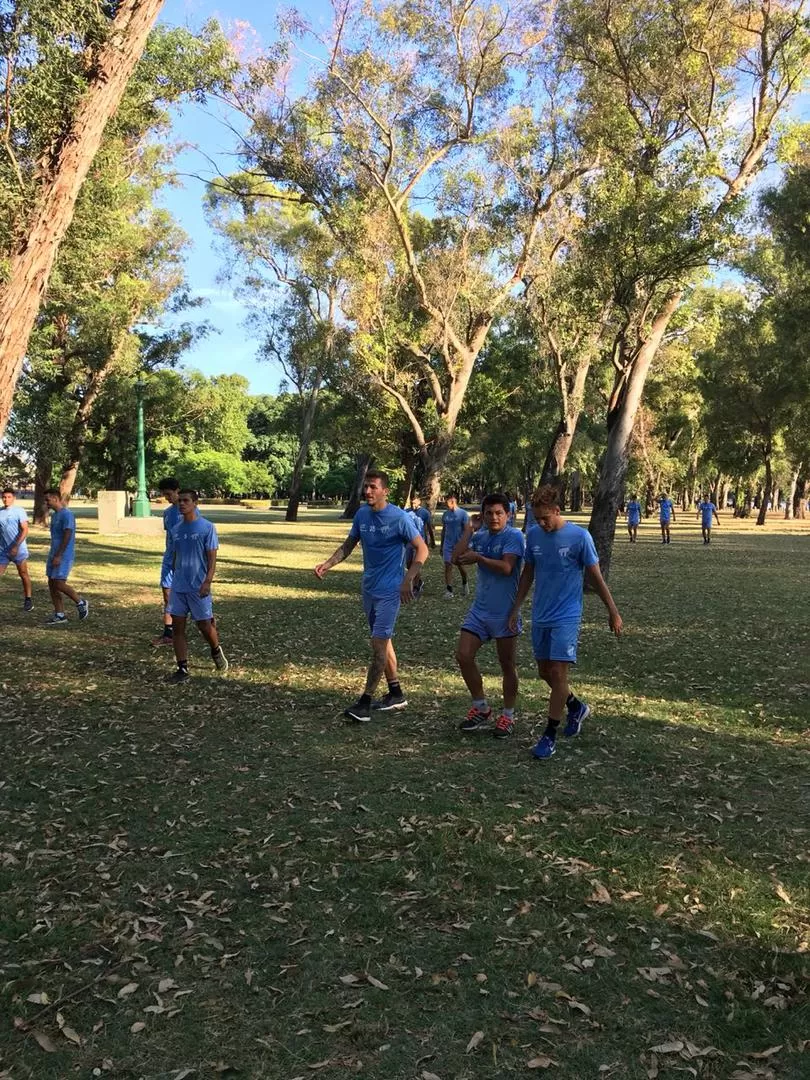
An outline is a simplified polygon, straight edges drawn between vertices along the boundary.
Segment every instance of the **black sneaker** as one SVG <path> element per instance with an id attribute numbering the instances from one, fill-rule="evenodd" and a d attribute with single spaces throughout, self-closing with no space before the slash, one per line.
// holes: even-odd
<path id="1" fill-rule="evenodd" d="M 389 711 L 402 709 L 407 706 L 407 700 L 400 690 L 399 694 L 389 692 L 382 698 L 372 702 L 371 709 L 375 711 Z"/>
<path id="2" fill-rule="evenodd" d="M 80 599 L 77 603 L 77 609 L 79 620 L 85 620 L 89 614 L 89 602 L 85 599 Z"/>
<path id="3" fill-rule="evenodd" d="M 356 703 L 344 710 L 344 716 L 351 721 L 362 723 L 369 722 L 371 718 L 371 708 L 370 704 L 363 704 L 359 699 Z"/>
<path id="4" fill-rule="evenodd" d="M 27 597 L 24 599 L 23 610 L 25 612 L 29 612 L 33 610 L 33 601 L 31 597 Z"/>
<path id="5" fill-rule="evenodd" d="M 466 733 L 472 733 L 477 731 L 490 729 L 490 723 L 492 715 L 491 707 L 481 712 L 474 706 L 469 709 L 466 719 L 459 724 L 459 731 Z"/>
<path id="6" fill-rule="evenodd" d="M 170 684 L 175 684 L 175 685 L 183 683 L 190 679 L 190 675 L 187 669 L 183 668 L 178 668 L 174 673 L 166 677 L 165 681 Z"/>

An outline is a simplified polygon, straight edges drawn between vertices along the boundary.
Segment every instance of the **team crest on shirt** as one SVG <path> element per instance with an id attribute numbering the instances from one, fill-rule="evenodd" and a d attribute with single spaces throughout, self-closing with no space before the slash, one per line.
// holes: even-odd
<path id="1" fill-rule="evenodd" d="M 559 555 L 561 560 L 567 559 L 571 550 L 571 547 L 561 547 L 559 550 Z"/>

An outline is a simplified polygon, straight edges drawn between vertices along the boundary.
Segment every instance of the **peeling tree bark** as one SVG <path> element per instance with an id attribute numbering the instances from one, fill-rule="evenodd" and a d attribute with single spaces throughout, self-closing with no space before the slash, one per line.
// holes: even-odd
<path id="1" fill-rule="evenodd" d="M 0 439 L 5 432 L 29 340 L 60 244 L 71 222 L 79 192 L 100 146 L 106 124 L 116 112 L 130 77 L 143 52 L 148 35 L 162 6 L 163 0 L 121 0 L 106 41 L 94 59 L 93 74 L 81 99 L 69 131 L 62 142 L 23 241 L 10 259 L 6 284 L 0 293 Z"/>

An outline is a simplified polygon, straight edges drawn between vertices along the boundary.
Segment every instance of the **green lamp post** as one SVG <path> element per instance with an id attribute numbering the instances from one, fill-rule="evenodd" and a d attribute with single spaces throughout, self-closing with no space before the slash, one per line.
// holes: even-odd
<path id="1" fill-rule="evenodd" d="M 133 517 L 151 517 L 151 508 L 146 486 L 145 446 L 144 431 L 144 417 L 143 398 L 145 384 L 140 376 L 136 384 L 137 408 L 137 491 L 133 505 Z"/>

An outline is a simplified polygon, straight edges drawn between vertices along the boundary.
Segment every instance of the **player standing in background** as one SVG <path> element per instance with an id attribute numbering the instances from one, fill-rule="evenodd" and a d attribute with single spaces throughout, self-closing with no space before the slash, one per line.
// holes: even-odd
<path id="1" fill-rule="evenodd" d="M 457 494 L 451 491 L 446 498 L 447 509 L 442 516 L 442 530 L 441 547 L 444 566 L 444 578 L 446 587 L 445 599 L 454 599 L 453 580 L 454 550 L 463 539 L 468 539 L 472 531 L 469 515 L 463 508 L 459 507 Z M 468 592 L 467 572 L 463 566 L 457 564 L 462 581 L 462 595 L 466 596 Z"/>
<path id="2" fill-rule="evenodd" d="M 357 702 L 344 711 L 345 718 L 358 722 L 370 722 L 372 710 L 385 711 L 402 709 L 408 704 L 399 684 L 397 659 L 392 640 L 400 605 L 414 599 L 414 584 L 428 556 L 428 548 L 404 510 L 388 503 L 389 477 L 384 471 L 367 472 L 364 488 L 366 504 L 359 507 L 347 537 L 329 559 L 315 567 L 315 575 L 322 580 L 333 567 L 348 557 L 359 542 L 362 546 L 364 565 L 362 584 L 362 598 L 371 636 L 372 659 L 367 671 L 365 687 Z M 382 699 L 372 702 L 372 697 L 384 672 L 389 689 Z M 404 572 L 405 547 L 413 545 L 415 552 L 409 571 Z"/>
<path id="3" fill-rule="evenodd" d="M 427 507 L 423 506 L 421 498 L 417 493 L 411 496 L 410 504 L 410 508 L 422 521 L 424 525 L 424 538 L 429 547 L 435 548 L 436 542 L 431 512 Z"/>
<path id="4" fill-rule="evenodd" d="M 516 650 L 520 625 L 513 629 L 509 625 L 509 619 L 515 602 L 525 545 L 523 532 L 509 525 L 509 501 L 506 495 L 494 493 L 485 496 L 482 505 L 484 526 L 469 537 L 467 547 L 458 555 L 459 565 L 478 565 L 474 601 L 462 624 L 456 652 L 456 659 L 472 699 L 472 705 L 460 728 L 461 732 L 470 733 L 489 728 L 492 712 L 485 695 L 482 677 L 476 659 L 478 651 L 487 641 L 494 640 L 501 669 L 504 709 L 492 729 L 493 737 L 505 739 L 514 731 L 514 713 L 518 690 L 518 677 L 516 665 Z"/>
<path id="5" fill-rule="evenodd" d="M 517 632 L 521 606 L 536 578 L 532 609 L 532 644 L 540 676 L 551 688 L 546 729 L 533 750 L 534 757 L 547 760 L 555 753 L 557 732 L 564 716 L 568 718 L 563 734 L 569 738 L 579 735 L 584 721 L 590 713 L 588 705 L 573 694 L 569 684 L 569 672 L 577 657 L 577 647 L 583 607 L 584 578 L 587 574 L 589 583 L 608 609 L 610 629 L 618 636 L 622 630 L 622 620 L 600 570 L 597 553 L 590 532 L 564 519 L 560 512 L 560 491 L 554 485 L 544 485 L 533 496 L 533 508 L 537 524 L 530 529 L 526 539 L 526 558 L 509 624 Z"/>
<path id="6" fill-rule="evenodd" d="M 173 571 L 168 610 L 172 618 L 173 633 L 172 637 L 177 669 L 166 681 L 173 684 L 179 684 L 189 680 L 187 636 L 186 631 L 187 619 L 191 617 L 211 650 L 211 657 L 216 669 L 221 672 L 227 671 L 229 665 L 221 647 L 213 616 L 211 588 L 216 569 L 218 538 L 214 524 L 200 515 L 197 508 L 198 494 L 192 489 L 180 489 L 177 504 L 182 518 L 171 532 L 171 562 Z"/>
<path id="7" fill-rule="evenodd" d="M 172 531 L 182 518 L 178 504 L 180 484 L 175 477 L 167 477 L 160 482 L 159 491 L 169 505 L 163 512 L 163 526 L 165 534 L 165 548 L 161 567 L 160 582 L 163 598 L 163 632 L 152 640 L 152 646 L 171 646 L 173 640 L 172 617 L 168 611 L 169 596 L 172 584 L 172 560 L 171 537 Z"/>
<path id="8" fill-rule="evenodd" d="M 702 532 L 704 546 L 710 544 L 713 518 L 717 521 L 719 527 L 719 517 L 716 506 L 712 502 L 708 493 L 705 493 L 702 501 L 698 504 L 697 511 L 697 516 L 701 518 Z"/>
<path id="9" fill-rule="evenodd" d="M 50 525 L 51 543 L 46 568 L 49 589 L 55 613 L 46 622 L 46 626 L 52 627 L 67 625 L 68 620 L 64 610 L 64 595 L 75 603 L 79 619 L 85 620 L 89 613 L 89 604 L 87 600 L 80 597 L 67 581 L 73 566 L 75 551 L 76 522 L 74 514 L 67 508 L 58 488 L 49 488 L 44 493 L 47 504 L 51 512 Z"/>
<path id="10" fill-rule="evenodd" d="M 661 495 L 658 501 L 659 509 L 659 520 L 662 536 L 662 544 L 668 544 L 671 542 L 670 529 L 670 524 L 675 522 L 674 504 L 666 492 Z"/>
<path id="11" fill-rule="evenodd" d="M 20 506 L 16 505 L 16 496 L 13 488 L 4 488 L 2 494 L 2 507 L 0 507 L 0 576 L 5 572 L 10 562 L 14 563 L 22 584 L 24 596 L 23 611 L 30 612 L 33 608 L 31 580 L 27 562 L 29 554 L 26 542 L 29 526 L 27 512 Z"/>
<path id="12" fill-rule="evenodd" d="M 627 527 L 631 543 L 636 543 L 638 530 L 642 515 L 641 505 L 636 494 L 633 494 L 626 507 Z"/>
<path id="13" fill-rule="evenodd" d="M 409 519 L 414 525 L 423 541 L 426 541 L 426 524 L 424 519 L 413 506 L 413 498 L 411 501 L 411 509 L 404 510 Z M 422 593 L 424 586 L 424 582 L 419 572 L 414 579 L 413 591 L 415 599 L 419 599 Z M 406 570 L 409 570 L 415 556 L 415 550 L 413 546 L 409 544 L 406 549 Z"/>

